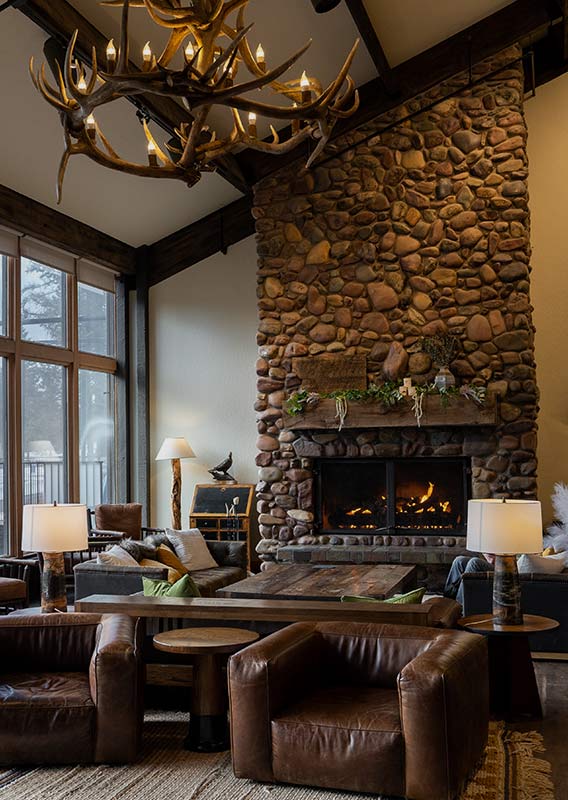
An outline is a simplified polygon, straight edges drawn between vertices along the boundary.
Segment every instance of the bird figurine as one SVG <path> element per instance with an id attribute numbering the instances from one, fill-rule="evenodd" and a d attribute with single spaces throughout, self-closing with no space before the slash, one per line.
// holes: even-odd
<path id="1" fill-rule="evenodd" d="M 235 482 L 235 478 L 228 472 L 233 463 L 232 452 L 229 452 L 228 457 L 221 462 L 216 466 L 212 468 L 208 471 L 216 481 L 230 481 Z"/>

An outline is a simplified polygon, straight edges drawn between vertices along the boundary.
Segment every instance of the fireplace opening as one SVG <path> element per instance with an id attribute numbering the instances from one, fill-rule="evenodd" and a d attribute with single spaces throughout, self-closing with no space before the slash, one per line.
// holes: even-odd
<path id="1" fill-rule="evenodd" d="M 321 459 L 316 470 L 317 477 L 316 520 L 320 533 L 326 532 L 362 534 L 372 532 L 419 533 L 423 535 L 438 535 L 442 532 L 461 533 L 465 532 L 467 501 L 470 497 L 471 471 L 469 458 L 425 458 L 421 457 L 412 459 Z"/>

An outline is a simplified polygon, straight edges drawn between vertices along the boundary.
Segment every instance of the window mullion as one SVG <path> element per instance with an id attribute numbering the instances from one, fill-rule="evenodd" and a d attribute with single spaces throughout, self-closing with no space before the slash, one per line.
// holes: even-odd
<path id="1" fill-rule="evenodd" d="M 9 306 L 8 312 L 9 328 L 14 344 L 14 353 L 8 361 L 8 428 L 9 450 L 8 468 L 10 539 L 10 552 L 21 553 L 21 534 L 23 499 L 22 436 L 22 386 L 21 341 L 20 331 L 21 323 L 20 294 L 20 259 L 11 259 L 11 284 L 8 298 Z"/>
<path id="2" fill-rule="evenodd" d="M 80 496 L 79 435 L 79 385 L 78 329 L 77 280 L 75 276 L 69 276 L 67 280 L 67 310 L 66 317 L 68 346 L 74 357 L 68 367 L 67 374 L 67 435 L 68 448 L 67 453 L 69 484 L 69 502 L 79 502 Z"/>

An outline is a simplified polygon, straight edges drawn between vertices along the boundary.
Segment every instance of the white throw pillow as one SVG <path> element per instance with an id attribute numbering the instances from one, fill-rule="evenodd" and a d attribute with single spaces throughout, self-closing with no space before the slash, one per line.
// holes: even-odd
<path id="1" fill-rule="evenodd" d="M 193 529 L 185 531 L 166 529 L 166 534 L 174 549 L 177 556 L 189 572 L 200 570 L 214 568 L 219 566 L 216 562 L 208 549 L 206 541 L 198 529 Z"/>
<path id="2" fill-rule="evenodd" d="M 134 557 L 124 549 L 118 545 L 113 545 L 109 550 L 99 553 L 97 559 L 97 563 L 113 566 L 138 566 L 138 563 Z"/>
<path id="3" fill-rule="evenodd" d="M 567 564 L 568 553 L 563 552 L 554 555 L 544 556 L 533 554 L 524 554 L 519 557 L 517 561 L 519 573 L 556 574 L 563 572 Z"/>

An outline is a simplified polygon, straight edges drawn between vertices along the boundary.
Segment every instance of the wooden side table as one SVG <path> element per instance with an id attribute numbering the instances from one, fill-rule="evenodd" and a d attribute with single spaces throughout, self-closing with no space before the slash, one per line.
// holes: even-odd
<path id="1" fill-rule="evenodd" d="M 488 637 L 490 695 L 490 708 L 495 715 L 509 721 L 519 720 L 525 718 L 538 719 L 542 718 L 542 707 L 529 645 L 529 634 L 557 628 L 560 624 L 555 620 L 540 616 L 524 614 L 522 625 L 499 625 L 490 614 L 479 614 L 463 618 L 458 622 L 462 628 Z"/>
<path id="2" fill-rule="evenodd" d="M 260 638 L 258 633 L 238 628 L 206 627 L 173 630 L 157 634 L 153 637 L 154 646 L 161 651 L 195 656 L 194 676 L 190 714 L 189 730 L 185 742 L 185 748 L 193 751 L 204 752 L 217 752 L 229 749 L 228 706 L 227 684 L 222 672 L 223 656 L 229 655 Z"/>

